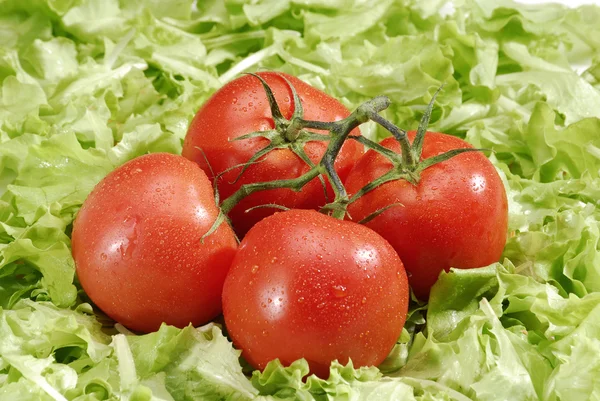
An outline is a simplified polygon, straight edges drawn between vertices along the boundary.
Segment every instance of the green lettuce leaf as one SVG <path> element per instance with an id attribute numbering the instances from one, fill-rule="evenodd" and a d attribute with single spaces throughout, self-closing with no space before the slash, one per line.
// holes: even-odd
<path id="1" fill-rule="evenodd" d="M 181 0 L 166 2 L 155 0 L 0 0 L 0 377 L 0 400 L 253 400 L 584 400 L 600 398 L 599 330 L 600 249 L 600 6 L 569 8 L 557 4 L 525 5 L 509 0 L 416 1 L 310 0 Z M 382 114 L 401 128 L 414 130 L 434 92 L 443 85 L 431 119 L 431 128 L 465 138 L 475 146 L 492 150 L 490 157 L 506 185 L 509 203 L 509 233 L 502 264 L 441 274 L 428 304 L 412 303 L 405 328 L 386 360 L 379 367 L 359 368 L 334 362 L 328 379 L 309 376 L 307 363 L 301 360 L 287 367 L 273 360 L 264 371 L 244 376 L 240 356 L 217 326 L 178 329 L 166 326 L 148 335 L 135 337 L 86 304 L 76 279 L 69 245 L 72 222 L 83 201 L 98 181 L 120 164 L 148 152 L 179 153 L 192 115 L 215 90 L 241 73 L 260 69 L 285 70 L 339 99 L 351 109 L 373 96 L 388 94 L 393 104 Z M 360 129 L 374 140 L 390 134 L 370 122 Z"/>
<path id="2" fill-rule="evenodd" d="M 216 326 L 210 325 L 197 329 L 190 327 L 181 330 L 166 325 L 155 333 L 139 336 L 117 334 L 111 337 L 103 332 L 101 324 L 96 320 L 89 305 L 83 303 L 76 309 L 59 309 L 52 304 L 22 300 L 10 310 L 0 310 L 0 398 L 24 400 L 125 400 L 139 401 L 215 399 L 244 400 L 253 399 L 257 391 L 243 374 L 238 361 L 239 354 Z"/>

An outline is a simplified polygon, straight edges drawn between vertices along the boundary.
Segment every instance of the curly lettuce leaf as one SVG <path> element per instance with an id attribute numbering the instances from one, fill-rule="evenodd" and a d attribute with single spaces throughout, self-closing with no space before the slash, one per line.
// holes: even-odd
<path id="1" fill-rule="evenodd" d="M 101 324 L 96 320 L 89 305 L 82 304 L 75 310 L 58 308 L 52 304 L 22 300 L 10 310 L 0 310 L 0 398 L 4 399 L 64 401 L 69 400 L 125 400 L 140 401 L 211 399 L 250 400 L 257 392 L 243 374 L 238 361 L 239 354 L 216 326 L 210 325 L 197 329 L 190 327 L 181 330 L 166 325 L 155 333 L 139 336 L 117 334 L 111 337 L 103 332 Z"/>
<path id="2" fill-rule="evenodd" d="M 374 4 L 361 0 L 217 1 L 97 0 L 0 0 L 0 307 L 0 398 L 30 400 L 189 400 L 193 399 L 378 400 L 586 400 L 600 397 L 598 325 L 600 277 L 600 36 L 598 22 L 600 7 L 567 8 L 560 5 L 522 5 L 510 0 L 431 1 L 387 0 Z M 504 263 L 473 270 L 453 270 L 441 276 L 428 304 L 413 304 L 403 333 L 380 369 L 333 365 L 327 380 L 308 375 L 307 363 L 299 361 L 286 368 L 273 361 L 264 371 L 245 378 L 238 354 L 217 327 L 175 329 L 168 326 L 146 336 L 105 335 L 98 322 L 110 325 L 101 314 L 92 315 L 78 291 L 69 239 L 73 217 L 95 184 L 116 166 L 147 152 L 179 153 L 188 125 L 196 110 L 219 86 L 245 72 L 264 68 L 289 72 L 340 99 L 351 109 L 374 95 L 387 94 L 394 103 L 383 115 L 404 129 L 414 129 L 434 91 L 445 85 L 436 102 L 431 128 L 466 138 L 476 146 L 494 150 L 491 159 L 504 180 L 509 200 L 509 230 Z M 360 128 L 371 138 L 381 138 L 388 133 L 371 123 Z"/>

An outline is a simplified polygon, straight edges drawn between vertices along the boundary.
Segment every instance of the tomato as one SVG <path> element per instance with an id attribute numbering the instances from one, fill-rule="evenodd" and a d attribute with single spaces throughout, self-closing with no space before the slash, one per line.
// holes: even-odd
<path id="1" fill-rule="evenodd" d="M 235 345 L 242 349 L 242 356 L 255 368 L 263 369 L 269 361 L 278 357 L 285 366 L 300 358 L 306 358 L 312 372 L 322 377 L 328 376 L 330 362 L 337 359 L 344 364 L 351 358 L 355 366 L 377 365 L 385 359 L 399 337 L 406 318 L 409 296 L 407 279 L 401 260 L 390 245 L 374 231 L 353 222 L 338 220 L 312 210 L 290 210 L 267 217 L 253 227 L 242 241 L 225 282 L 223 293 L 223 313 L 228 331 Z"/>
<path id="2" fill-rule="evenodd" d="M 506 240 L 508 213 L 506 193 L 502 182 L 492 163 L 480 152 L 466 152 L 424 170 L 416 186 L 402 179 L 386 183 L 349 205 L 348 212 L 355 222 L 388 205 L 399 203 L 403 205 L 388 209 L 370 221 L 366 225 L 387 239 L 398 253 L 406 268 L 412 289 L 418 298 L 426 299 L 441 271 L 451 268 L 474 268 L 488 265 L 500 259 Z M 348 193 L 353 194 L 369 182 L 389 171 L 392 166 L 388 159 L 373 151 L 368 151 L 357 163 L 345 182 Z M 428 158 L 455 149 L 472 147 L 467 142 L 455 137 L 439 133 L 428 132 L 425 136 L 422 159 Z M 381 144 L 401 154 L 400 146 L 394 138 L 386 138 Z M 413 140 L 415 133 L 409 131 L 409 140 Z"/>
<path id="3" fill-rule="evenodd" d="M 231 229 L 226 223 L 201 243 L 201 237 L 212 225 L 218 214 L 209 180 L 197 165 L 180 156 L 168 154 L 150 154 L 135 159 L 114 170 L 97 185 L 85 201 L 75 220 L 72 236 L 72 250 L 80 283 L 92 301 L 109 316 L 129 328 L 145 332 L 157 330 L 162 322 L 180 327 L 206 323 L 221 312 L 221 292 L 224 280 L 237 248 L 237 242 Z"/>
<path id="4" fill-rule="evenodd" d="M 275 126 L 265 92 L 257 77 L 246 75 L 226 84 L 207 101 L 194 117 L 185 139 L 182 155 L 198 163 L 211 179 L 214 177 L 201 151 L 205 153 L 214 174 L 218 174 L 234 166 L 248 162 L 254 154 L 266 146 L 270 141 L 261 137 L 236 141 L 232 139 L 252 132 L 270 130 Z M 323 187 L 318 179 L 313 179 L 299 193 L 288 189 L 275 189 L 252 194 L 241 202 L 230 212 L 229 216 L 237 233 L 242 236 L 259 220 L 274 213 L 275 209 L 261 208 L 245 213 L 251 207 L 267 204 L 278 204 L 289 208 L 318 209 L 326 203 Z M 273 72 L 258 72 L 272 89 L 284 117 L 290 119 L 295 108 L 291 91 L 283 76 L 294 86 L 302 101 L 305 120 L 334 121 L 347 117 L 350 113 L 339 101 L 292 76 Z M 290 148 L 273 150 L 245 171 L 241 179 L 233 183 L 242 170 L 238 168 L 224 174 L 218 185 L 222 200 L 232 194 L 243 184 L 298 177 L 310 169 Z M 336 170 L 343 181 L 355 162 L 363 154 L 363 146 L 353 141 L 346 141 L 335 163 Z M 303 149 L 311 161 L 317 165 L 323 155 L 328 142 L 312 141 L 304 144 Z M 329 200 L 333 200 L 333 193 L 329 187 Z M 356 128 L 351 134 L 360 135 Z"/>

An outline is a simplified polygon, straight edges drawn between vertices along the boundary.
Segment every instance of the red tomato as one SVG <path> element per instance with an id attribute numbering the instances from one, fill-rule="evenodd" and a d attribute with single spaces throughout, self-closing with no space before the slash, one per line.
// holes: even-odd
<path id="1" fill-rule="evenodd" d="M 245 163 L 256 153 L 270 143 L 263 137 L 236 141 L 232 139 L 252 132 L 270 130 L 275 126 L 264 89 L 256 77 L 246 75 L 226 84 L 208 100 L 198 112 L 190 125 L 183 147 L 182 155 L 199 164 L 212 180 L 213 176 L 199 148 L 203 150 L 215 174 L 219 173 L 233 166 Z M 229 216 L 237 233 L 242 236 L 259 220 L 274 213 L 275 209 L 259 208 L 246 213 L 247 209 L 259 205 L 275 203 L 289 208 L 318 209 L 326 203 L 323 188 L 318 179 L 314 179 L 299 192 L 286 189 L 280 189 L 258 192 L 246 198 L 232 210 Z M 302 101 L 305 120 L 334 121 L 347 117 L 350 113 L 339 101 L 292 76 L 273 72 L 259 72 L 260 77 L 264 78 L 273 91 L 284 118 L 290 119 L 295 108 L 290 88 L 281 75 L 285 76 L 295 88 Z M 310 167 L 289 149 L 277 149 L 261 158 L 261 162 L 248 168 L 237 183 L 232 183 L 242 170 L 236 169 L 224 175 L 218 186 L 222 200 L 232 194 L 243 184 L 298 177 L 307 171 Z M 356 161 L 363 153 L 363 146 L 353 141 L 348 141 L 343 147 L 335 163 L 336 170 L 343 181 Z M 314 142 L 304 144 L 304 150 L 312 162 L 317 164 L 323 156 L 328 142 Z M 329 187 L 329 199 L 333 201 L 333 193 Z M 357 128 L 351 134 L 359 135 Z"/>
<path id="2" fill-rule="evenodd" d="M 114 170 L 97 185 L 84 203 L 75 220 L 72 237 L 72 249 L 79 281 L 91 300 L 110 317 L 132 329 L 146 332 L 158 329 L 162 322 L 181 327 L 206 323 L 220 313 L 222 286 L 237 247 L 233 231 L 226 223 L 201 243 L 201 237 L 211 226 L 218 214 L 210 182 L 197 165 L 180 156 L 168 154 L 149 154 L 135 159 Z"/>
<path id="3" fill-rule="evenodd" d="M 228 331 L 235 345 L 242 349 L 242 356 L 253 366 L 262 370 L 269 361 L 278 357 L 285 366 L 300 358 L 305 358 L 309 363 L 311 371 L 322 377 L 328 376 L 330 362 L 337 359 L 344 364 L 351 358 L 355 366 L 377 365 L 385 359 L 400 335 L 406 318 L 409 294 L 407 278 L 401 261 L 391 246 L 381 237 L 370 229 L 355 223 L 335 219 L 312 210 L 291 210 L 273 215 L 256 224 L 248 233 L 241 243 L 225 282 L 223 293 L 223 313 Z"/>
<path id="4" fill-rule="evenodd" d="M 486 266 L 500 259 L 506 240 L 508 214 L 506 193 L 502 182 L 492 163 L 480 152 L 467 152 L 430 167 L 423 171 L 418 185 L 413 185 L 404 180 L 389 182 L 368 193 L 349 206 L 348 211 L 355 222 L 390 204 L 400 203 L 404 206 L 392 207 L 373 219 L 366 225 L 387 239 L 400 256 L 406 268 L 411 286 L 416 296 L 425 300 L 442 270 L 453 268 L 472 268 Z M 348 193 L 353 194 L 369 182 L 389 171 L 392 166 L 388 159 L 373 151 L 369 151 L 358 161 L 345 183 Z M 425 137 L 422 158 L 428 158 L 453 149 L 472 147 L 467 142 L 455 137 L 439 133 L 428 132 Z M 394 138 L 386 138 L 381 144 L 401 154 L 400 146 Z M 413 140 L 415 133 L 409 131 L 409 139 Z"/>

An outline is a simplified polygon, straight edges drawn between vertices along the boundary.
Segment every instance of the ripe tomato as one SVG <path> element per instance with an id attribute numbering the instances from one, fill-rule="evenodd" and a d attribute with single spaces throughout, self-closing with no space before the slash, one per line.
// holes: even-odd
<path id="1" fill-rule="evenodd" d="M 256 224 L 242 241 L 225 282 L 223 293 L 223 313 L 228 331 L 235 345 L 242 349 L 242 356 L 253 366 L 262 370 L 270 360 L 277 358 L 285 365 L 304 357 L 309 363 L 311 371 L 322 377 L 328 376 L 330 362 L 337 359 L 344 364 L 351 358 L 355 366 L 377 365 L 383 361 L 399 337 L 406 318 L 409 294 L 407 278 L 401 261 L 391 246 L 381 237 L 370 229 L 352 222 L 338 220 L 311 210 L 291 210 L 273 215 Z"/>
<path id="2" fill-rule="evenodd" d="M 114 170 L 97 185 L 84 203 L 75 220 L 72 237 L 72 250 L 78 277 L 84 290 L 95 304 L 113 319 L 132 329 L 146 332 L 158 329 L 162 322 L 181 327 L 189 324 L 198 325 L 208 322 L 221 312 L 221 291 L 225 277 L 237 248 L 237 244 L 232 229 L 225 223 L 201 244 L 201 237 L 211 226 L 218 214 L 210 182 L 199 167 L 183 157 L 169 154 L 149 154 L 135 159 Z"/>
<path id="3" fill-rule="evenodd" d="M 402 259 L 407 271 L 412 289 L 417 297 L 425 300 L 441 271 L 451 268 L 472 268 L 486 266 L 500 259 L 506 240 L 508 214 L 506 193 L 502 182 L 492 163 L 480 152 L 467 152 L 425 169 L 417 185 L 401 180 L 386 183 L 363 196 L 349 206 L 348 211 L 354 221 L 359 221 L 385 206 L 395 203 L 404 205 L 388 209 L 366 224 L 389 241 Z M 345 184 L 349 193 L 353 194 L 369 182 L 389 171 L 392 166 L 388 159 L 373 151 L 368 151 L 357 163 L 349 175 Z M 455 137 L 439 133 L 428 132 L 425 136 L 422 160 L 454 149 L 472 147 L 467 142 Z M 401 154 L 400 146 L 394 138 L 386 138 L 381 144 Z M 409 131 L 409 139 L 413 141 L 415 133 Z"/>
<path id="4" fill-rule="evenodd" d="M 248 162 L 254 154 L 266 146 L 270 141 L 261 137 L 236 141 L 231 140 L 245 134 L 273 129 L 275 125 L 263 87 L 256 77 L 246 75 L 226 84 L 207 101 L 193 119 L 184 142 L 182 155 L 199 164 L 212 180 L 213 176 L 200 149 L 204 152 L 215 175 L 234 166 Z M 314 179 L 299 192 L 286 189 L 280 189 L 258 192 L 247 197 L 228 214 L 236 231 L 241 237 L 259 220 L 274 213 L 274 209 L 261 208 L 245 213 L 251 207 L 267 204 L 278 204 L 290 208 L 317 209 L 326 203 L 323 188 L 318 179 Z M 295 108 L 290 88 L 281 75 L 286 77 L 295 88 L 302 101 L 305 120 L 334 121 L 343 119 L 351 113 L 335 99 L 292 76 L 271 72 L 258 73 L 271 87 L 284 117 L 290 119 Z M 218 185 L 222 200 L 232 194 L 243 184 L 298 177 L 310 168 L 288 148 L 274 150 L 261 158 L 261 162 L 248 167 L 239 181 L 232 183 L 242 170 L 239 168 L 224 174 Z M 363 146 L 353 141 L 346 141 L 335 163 L 336 170 L 343 181 L 355 162 L 363 154 Z M 323 156 L 328 142 L 307 142 L 302 148 L 313 163 L 317 164 Z M 333 193 L 329 187 L 329 199 L 333 201 Z M 359 135 L 357 128 L 351 134 Z"/>

